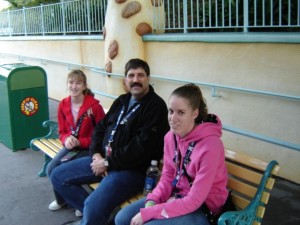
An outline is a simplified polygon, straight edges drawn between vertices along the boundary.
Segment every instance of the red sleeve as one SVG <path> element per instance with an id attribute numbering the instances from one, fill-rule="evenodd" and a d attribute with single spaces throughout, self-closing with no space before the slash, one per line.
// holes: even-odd
<path id="1" fill-rule="evenodd" d="M 57 113 L 58 121 L 58 125 L 59 137 L 62 143 L 64 143 L 66 138 L 71 135 L 71 131 L 68 125 L 67 121 L 66 116 L 63 109 L 66 107 L 67 107 L 65 99 L 63 99 L 60 103 L 58 107 L 58 115 Z"/>

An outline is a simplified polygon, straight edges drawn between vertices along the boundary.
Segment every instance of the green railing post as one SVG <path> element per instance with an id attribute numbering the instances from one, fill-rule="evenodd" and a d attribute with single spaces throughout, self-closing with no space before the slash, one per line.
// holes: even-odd
<path id="1" fill-rule="evenodd" d="M 9 36 L 12 36 L 12 30 L 10 18 L 10 10 L 7 11 L 8 22 L 9 32 Z"/>
<path id="2" fill-rule="evenodd" d="M 42 24 L 41 23 L 42 34 L 44 37 L 45 33 L 44 18 L 43 8 L 43 4 L 41 4 L 40 7 L 41 14 L 41 18 Z"/>
<path id="3" fill-rule="evenodd" d="M 24 31 L 24 35 L 27 36 L 27 32 L 26 19 L 25 11 L 25 7 L 22 8 L 23 17 Z"/>
<path id="4" fill-rule="evenodd" d="M 249 20 L 249 2 L 248 0 L 244 0 L 243 10 L 244 20 L 243 28 L 243 32 L 246 32 L 244 33 L 248 32 Z"/>
<path id="5" fill-rule="evenodd" d="M 187 33 L 188 27 L 188 18 L 187 14 L 188 16 L 187 11 L 187 0 L 184 0 L 183 3 L 183 19 L 184 25 L 183 30 L 184 28 L 184 33 Z"/>
<path id="6" fill-rule="evenodd" d="M 65 17 L 64 2 L 61 2 L 61 7 L 62 15 L 62 19 L 63 31 L 63 35 L 66 35 L 66 30 Z"/>
<path id="7" fill-rule="evenodd" d="M 88 25 L 88 34 L 91 34 L 91 25 L 90 10 L 90 0 L 86 0 L 87 8 L 86 9 L 86 13 Z"/>

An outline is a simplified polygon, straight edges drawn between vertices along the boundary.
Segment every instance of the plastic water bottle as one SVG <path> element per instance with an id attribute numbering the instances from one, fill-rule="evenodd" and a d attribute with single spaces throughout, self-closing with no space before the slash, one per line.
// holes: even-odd
<path id="1" fill-rule="evenodd" d="M 159 163 L 155 160 L 153 160 L 151 161 L 151 165 L 148 169 L 146 175 L 145 184 L 143 194 L 146 195 L 152 191 L 156 185 L 159 173 L 157 165 Z"/>

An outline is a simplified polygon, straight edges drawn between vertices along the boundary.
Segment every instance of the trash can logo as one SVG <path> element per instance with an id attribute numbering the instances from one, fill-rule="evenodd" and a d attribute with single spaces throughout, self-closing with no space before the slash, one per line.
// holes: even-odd
<path id="1" fill-rule="evenodd" d="M 38 110 L 38 103 L 37 99 L 36 99 L 33 97 L 28 97 L 24 99 L 21 103 L 21 111 L 24 115 L 29 116 L 31 116 L 35 114 Z"/>

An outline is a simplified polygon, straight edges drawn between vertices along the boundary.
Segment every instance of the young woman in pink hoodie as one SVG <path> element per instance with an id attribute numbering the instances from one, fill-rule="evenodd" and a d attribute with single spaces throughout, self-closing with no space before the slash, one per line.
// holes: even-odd
<path id="1" fill-rule="evenodd" d="M 167 224 L 178 225 L 210 225 L 209 215 L 213 215 L 216 217 L 224 210 L 223 207 L 229 195 L 227 188 L 227 171 L 225 163 L 224 147 L 221 140 L 222 130 L 222 125 L 220 120 L 216 115 L 208 114 L 206 103 L 198 86 L 192 84 L 188 84 L 174 90 L 169 99 L 168 108 L 169 109 L 168 118 L 170 130 L 166 135 L 164 141 L 164 164 L 161 177 L 155 189 L 144 198 L 128 206 L 119 212 L 115 219 L 115 225 L 140 225 L 144 224 L 159 225 Z"/>

